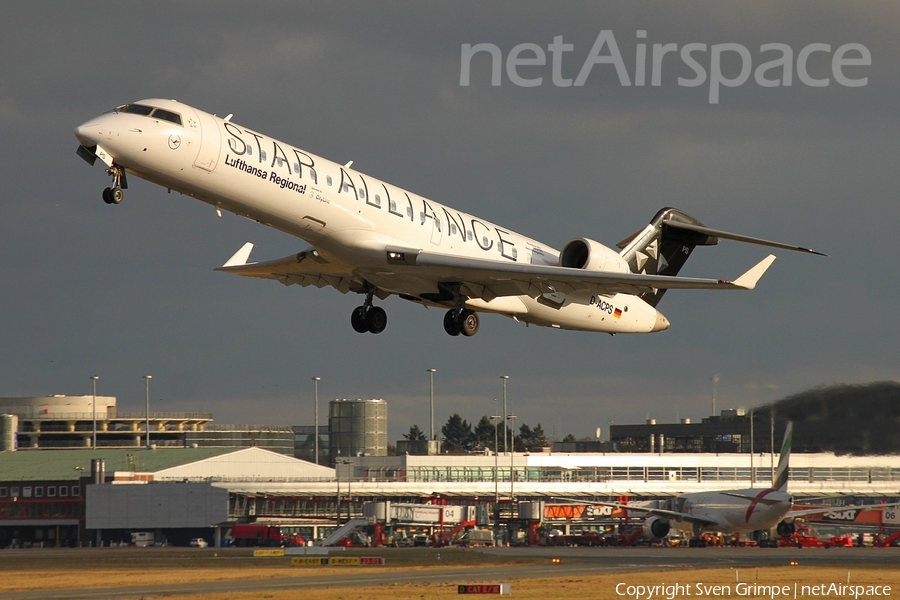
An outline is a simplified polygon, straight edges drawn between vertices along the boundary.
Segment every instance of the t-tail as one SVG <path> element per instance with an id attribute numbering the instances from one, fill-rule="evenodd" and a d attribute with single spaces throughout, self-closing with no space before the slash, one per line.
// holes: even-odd
<path id="1" fill-rule="evenodd" d="M 617 245 L 621 250 L 620 254 L 630 266 L 632 272 L 642 274 L 670 276 L 677 275 L 693 251 L 695 247 L 716 245 L 720 239 L 725 239 L 822 255 L 822 253 L 806 248 L 708 228 L 694 217 L 679 209 L 667 207 L 659 210 L 647 226 L 621 242 Z M 641 298 L 649 304 L 656 307 L 667 289 L 659 289 L 641 294 Z"/>
<path id="2" fill-rule="evenodd" d="M 778 465 L 772 483 L 772 489 L 783 491 L 787 491 L 789 475 L 789 462 L 792 439 L 792 430 L 793 426 L 792 422 L 788 422 L 785 433 Z"/>

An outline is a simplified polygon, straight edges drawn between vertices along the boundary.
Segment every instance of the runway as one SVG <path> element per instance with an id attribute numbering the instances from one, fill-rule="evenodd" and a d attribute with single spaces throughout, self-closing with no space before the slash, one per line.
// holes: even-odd
<path id="1" fill-rule="evenodd" d="M 38 590 L 0 594 L 0 600 L 111 599 L 225 592 L 262 592 L 330 587 L 360 587 L 430 583 L 467 583 L 508 581 L 534 578 L 565 577 L 647 571 L 688 570 L 704 568 L 747 568 L 767 566 L 784 566 L 795 560 L 803 566 L 837 566 L 848 568 L 900 563 L 900 548 L 766 549 L 758 548 L 612 548 L 525 547 L 470 550 L 489 556 L 510 559 L 510 565 L 495 565 L 483 568 L 442 568 L 437 560 L 433 568 L 406 572 L 371 569 L 342 571 L 338 577 L 334 575 L 233 581 L 210 581 L 194 583 L 107 588 L 90 588 L 55 590 Z M 401 565 L 404 551 L 385 549 L 381 554 L 386 557 L 389 565 Z M 560 558 L 558 563 L 551 562 L 553 558 Z"/>

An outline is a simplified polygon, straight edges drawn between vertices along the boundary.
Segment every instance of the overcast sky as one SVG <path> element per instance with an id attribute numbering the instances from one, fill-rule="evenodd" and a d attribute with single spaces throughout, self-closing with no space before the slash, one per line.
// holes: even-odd
<path id="1" fill-rule="evenodd" d="M 895 2 L 633 2 L 621 3 L 473 2 L 28 2 L 0 7 L 0 185 L 2 281 L 0 300 L 0 396 L 90 393 L 90 375 L 99 375 L 98 393 L 117 396 L 124 411 L 143 407 L 144 374 L 151 374 L 153 411 L 211 411 L 218 423 L 306 424 L 312 422 L 312 376 L 320 376 L 321 414 L 332 398 L 383 398 L 389 402 L 390 440 L 396 440 L 414 423 L 428 431 L 428 368 L 434 368 L 438 426 L 454 411 L 471 421 L 492 413 L 504 373 L 518 423 L 542 424 L 549 434 L 586 436 L 616 423 L 708 415 L 713 375 L 718 373 L 718 408 L 755 405 L 815 386 L 896 378 L 900 288 L 896 259 L 900 92 L 900 6 Z M 100 198 L 109 178 L 75 156 L 74 127 L 117 105 L 149 97 L 172 97 L 340 163 L 353 159 L 355 169 L 561 248 L 570 238 L 591 237 L 611 247 L 641 227 L 663 206 L 680 207 L 712 227 L 814 247 L 828 258 L 777 251 L 778 259 L 753 292 L 670 291 L 659 307 L 673 324 L 667 332 L 629 337 L 529 328 L 500 316 L 485 315 L 478 336 L 451 338 L 442 331 L 442 314 L 395 298 L 382 302 L 390 322 L 382 335 L 356 335 L 348 320 L 358 296 L 231 276 L 212 271 L 247 241 L 255 242 L 254 259 L 276 258 L 306 248 L 306 242 L 173 193 L 131 176 L 124 203 L 108 207 Z M 677 82 L 697 76 L 677 52 L 664 56 L 660 85 L 649 86 L 652 44 L 739 44 L 748 49 L 753 70 L 779 53 L 761 53 L 761 44 L 787 44 L 796 58 L 811 43 L 831 46 L 808 57 L 809 78 L 830 80 L 825 88 L 806 85 L 792 63 L 792 86 L 764 87 L 754 81 L 720 89 L 718 104 L 709 104 L 710 81 L 693 88 Z M 582 87 L 554 85 L 549 46 L 558 35 L 574 49 L 562 54 L 561 77 L 576 79 L 600 32 L 611 30 L 632 83 L 639 44 L 647 44 L 647 86 L 623 85 L 613 65 L 596 65 Z M 547 65 L 518 67 L 518 75 L 543 82 L 530 88 L 514 86 L 504 68 L 500 86 L 493 86 L 486 53 L 473 59 L 470 86 L 460 86 L 462 45 L 494 43 L 505 58 L 517 44 L 535 43 L 545 51 Z M 767 249 L 727 242 L 697 250 L 681 274 L 732 279 L 767 254 Z M 832 55 L 844 44 L 860 44 L 871 54 L 871 65 L 844 67 L 845 76 L 868 81 L 858 88 L 840 85 L 832 72 Z M 724 52 L 721 69 L 732 79 L 741 71 L 737 52 Z M 692 55 L 707 72 L 711 69 L 711 50 Z"/>

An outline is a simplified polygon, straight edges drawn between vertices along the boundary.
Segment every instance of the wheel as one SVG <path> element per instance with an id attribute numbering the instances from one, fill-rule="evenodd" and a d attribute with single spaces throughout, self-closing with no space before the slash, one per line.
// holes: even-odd
<path id="1" fill-rule="evenodd" d="M 461 333 L 466 336 L 472 336 L 476 334 L 480 325 L 480 319 L 478 315 L 475 311 L 468 309 L 464 309 L 461 313 L 458 319 L 458 327 Z"/>
<path id="2" fill-rule="evenodd" d="M 380 333 L 386 328 L 387 320 L 386 312 L 382 308 L 375 306 L 371 306 L 365 315 L 365 320 L 368 327 L 368 331 L 374 334 Z"/>
<path id="3" fill-rule="evenodd" d="M 112 189 L 108 187 L 103 190 L 102 197 L 105 203 L 109 204 L 113 204 L 112 193 Z"/>
<path id="4" fill-rule="evenodd" d="M 117 204 L 121 203 L 124 198 L 124 193 L 121 187 L 116 186 L 111 189 L 109 196 L 113 204 Z"/>
<path id="5" fill-rule="evenodd" d="M 445 331 L 452 336 L 458 336 L 460 333 L 460 328 L 457 314 L 455 310 L 451 309 L 445 315 L 443 322 Z"/>
<path id="6" fill-rule="evenodd" d="M 356 332 L 361 333 L 365 333 L 369 331 L 369 328 L 366 321 L 366 313 L 364 305 L 355 308 L 351 314 L 351 325 Z"/>

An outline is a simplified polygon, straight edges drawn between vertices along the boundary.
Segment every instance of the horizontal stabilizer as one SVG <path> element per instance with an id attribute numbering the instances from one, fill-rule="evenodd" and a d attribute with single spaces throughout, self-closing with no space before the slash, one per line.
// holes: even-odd
<path id="1" fill-rule="evenodd" d="M 665 226 L 670 227 L 697 232 L 718 238 L 784 249 L 815 254 L 822 256 L 826 256 L 825 254 L 811 249 L 794 245 L 771 241 L 744 235 L 717 230 L 693 223 L 688 223 L 676 220 L 665 220 Z"/>
<path id="2" fill-rule="evenodd" d="M 246 265 L 254 245 L 250 242 L 246 242 L 222 267 L 230 267 Z"/>
<path id="3" fill-rule="evenodd" d="M 762 276 L 769 268 L 776 258 L 773 254 L 768 256 L 735 280 L 733 284 L 737 287 L 750 290 L 754 289 L 757 283 Z"/>

